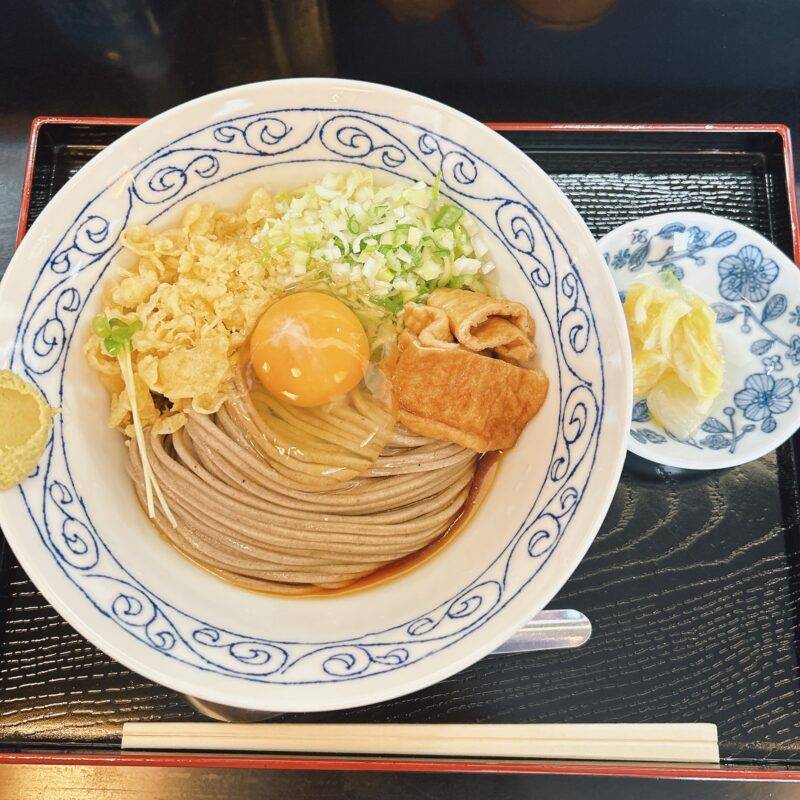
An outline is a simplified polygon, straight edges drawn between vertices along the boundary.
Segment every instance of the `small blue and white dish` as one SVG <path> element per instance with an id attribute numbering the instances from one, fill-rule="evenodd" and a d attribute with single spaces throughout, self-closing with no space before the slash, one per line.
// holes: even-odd
<path id="1" fill-rule="evenodd" d="M 599 245 L 622 299 L 629 286 L 669 268 L 686 287 L 706 300 L 716 312 L 720 340 L 725 360 L 725 377 L 722 391 L 703 424 L 691 437 L 679 441 L 650 419 L 646 401 L 635 398 L 628 449 L 641 457 L 671 467 L 708 470 L 730 467 L 759 458 L 787 440 L 800 427 L 800 269 L 773 244 L 751 229 L 725 218 L 695 212 L 672 212 L 641 218 L 621 226 L 600 238 Z"/>

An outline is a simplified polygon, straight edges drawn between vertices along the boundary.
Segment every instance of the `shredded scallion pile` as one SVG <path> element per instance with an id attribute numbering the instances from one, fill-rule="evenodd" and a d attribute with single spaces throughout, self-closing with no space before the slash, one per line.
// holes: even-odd
<path id="1" fill-rule="evenodd" d="M 394 335 L 394 317 L 408 301 L 423 301 L 426 295 L 438 287 L 466 288 L 489 293 L 484 277 L 495 268 L 487 259 L 488 247 L 478 234 L 478 225 L 460 207 L 442 199 L 438 175 L 432 187 L 421 181 L 414 184 L 396 182 L 386 186 L 375 186 L 371 172 L 355 171 L 345 174 L 328 174 L 320 182 L 291 193 L 278 194 L 275 198 L 275 215 L 267 219 L 252 242 L 261 251 L 266 273 L 282 285 L 325 284 L 349 303 L 367 328 L 374 348 Z"/>

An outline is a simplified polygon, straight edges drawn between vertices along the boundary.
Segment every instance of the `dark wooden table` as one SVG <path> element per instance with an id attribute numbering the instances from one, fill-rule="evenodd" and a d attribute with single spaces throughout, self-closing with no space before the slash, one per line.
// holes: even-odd
<path id="1" fill-rule="evenodd" d="M 36 114 L 149 116 L 186 99 L 230 85 L 280 77 L 330 74 L 393 84 L 437 98 L 482 119 L 786 122 L 797 132 L 800 124 L 800 19 L 795 0 L 672 0 L 619 0 L 602 19 L 586 26 L 543 27 L 541 3 L 488 2 L 426 3 L 431 20 L 397 19 L 401 3 L 375 0 L 195 1 L 100 0 L 7 4 L 0 32 L 0 75 L 5 79 L 0 99 L 0 272 L 12 254 L 28 126 Z M 648 681 L 673 673 L 675 653 L 690 659 L 691 673 L 685 680 L 687 714 L 715 715 L 722 708 L 732 757 L 758 743 L 760 757 L 786 759 L 800 746 L 800 728 L 790 685 L 797 682 L 796 613 L 776 627 L 771 621 L 787 603 L 796 604 L 798 587 L 784 580 L 800 553 L 791 494 L 776 492 L 767 518 L 756 503 L 733 509 L 726 498 L 756 496 L 779 458 L 773 455 L 754 471 L 739 470 L 717 478 L 698 509 L 690 486 L 675 483 L 665 491 L 634 466 L 616 499 L 605 532 L 572 582 L 565 600 L 579 600 L 602 614 L 611 607 L 609 591 L 623 567 L 636 569 L 638 585 L 629 587 L 631 605 L 613 610 L 630 616 L 628 637 L 619 641 L 619 659 L 596 665 L 596 678 L 555 713 L 551 701 L 586 676 L 584 654 L 550 654 L 540 660 L 541 670 L 557 658 L 563 679 L 545 687 L 519 682 L 532 668 L 524 658 L 512 658 L 458 677 L 463 692 L 434 687 L 415 698 L 397 700 L 385 710 L 354 710 L 348 718 L 370 720 L 378 713 L 394 720 L 499 721 L 520 717 L 587 720 L 633 715 L 637 704 L 654 720 L 680 720 L 680 703 L 663 701 L 653 685 L 643 682 L 634 693 L 618 694 L 614 681 L 629 668 L 625 653 L 652 653 Z M 0 797 L 37 796 L 37 787 L 50 786 L 51 796 L 114 796 L 113 791 L 161 796 L 251 796 L 290 791 L 296 796 L 426 796 L 523 797 L 541 792 L 562 795 L 687 797 L 701 785 L 644 784 L 638 779 L 536 776 L 414 775 L 198 770 L 155 768 L 0 766 Z M 705 513 L 716 523 L 734 520 L 769 532 L 755 541 L 682 541 L 679 528 L 693 513 Z M 116 725 L 101 698 L 79 692 L 64 713 L 78 738 L 99 720 L 105 735 Z M 762 783 L 731 786 L 706 782 L 697 796 L 785 797 L 793 787 Z M 90 647 L 77 665 L 76 686 L 106 667 L 105 658 Z M 134 707 L 151 708 L 150 684 L 119 678 Z M 786 657 L 773 663 L 758 657 L 757 641 L 786 641 Z M 634 511 L 650 520 L 647 536 L 625 539 L 620 533 Z M 701 636 L 676 624 L 691 597 L 700 616 Z M 771 693 L 761 719 L 741 717 L 753 700 L 754 689 Z M 661 612 L 669 604 L 662 637 L 653 640 L 645 619 Z M 11 680 L 26 684 L 32 662 L 22 653 Z M 42 632 L 61 623 L 45 605 L 40 610 Z M 719 608 L 732 624 L 721 630 L 705 610 Z M 26 620 L 6 619 L 1 630 L 7 638 Z M 10 591 L 27 592 L 23 576 L 14 573 Z M 35 680 L 47 682 L 47 663 L 38 659 Z M 633 509 L 628 486 L 646 486 Z M 758 576 L 765 570 L 785 587 L 779 591 Z M 649 586 L 643 576 L 649 570 L 659 573 L 659 583 Z M 15 719 L 0 708 L 0 724 L 13 727 Z M 704 555 L 689 567 L 684 561 L 686 551 Z M 189 714 L 176 697 L 173 718 Z M 603 628 L 596 630 L 596 647 L 605 645 Z M 743 660 L 736 652 L 737 641 L 749 653 Z M 46 741 L 47 729 L 33 733 Z"/>

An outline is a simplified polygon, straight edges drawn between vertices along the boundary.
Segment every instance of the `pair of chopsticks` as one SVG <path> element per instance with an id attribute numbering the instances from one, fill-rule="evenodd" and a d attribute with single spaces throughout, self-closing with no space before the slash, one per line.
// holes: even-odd
<path id="1" fill-rule="evenodd" d="M 665 724 L 316 724 L 271 723 L 242 724 L 210 723 L 126 723 L 123 728 L 122 748 L 127 749 L 215 750 L 279 752 L 481 757 L 492 758 L 514 757 L 536 759 L 557 759 L 720 763 L 716 725 L 703 723 Z"/>

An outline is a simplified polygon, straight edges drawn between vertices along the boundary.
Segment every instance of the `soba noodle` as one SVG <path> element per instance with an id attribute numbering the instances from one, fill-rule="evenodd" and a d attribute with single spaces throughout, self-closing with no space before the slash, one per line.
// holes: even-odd
<path id="1" fill-rule="evenodd" d="M 345 586 L 385 565 L 420 550 L 445 532 L 466 501 L 475 470 L 476 454 L 457 445 L 413 435 L 395 425 L 390 416 L 364 392 L 351 393 L 351 402 L 335 409 L 335 418 L 326 423 L 315 409 L 292 409 L 288 421 L 285 409 L 257 390 L 250 391 L 241 372 L 237 377 L 238 395 L 225 403 L 215 416 L 188 411 L 186 426 L 172 435 L 149 434 L 147 445 L 150 464 L 178 523 L 173 527 L 159 511 L 156 518 L 159 529 L 177 548 L 213 573 L 245 587 L 284 594 L 306 593 L 313 587 L 332 589 Z M 129 466 L 141 503 L 145 492 L 140 456 L 132 439 Z"/>
<path id="2" fill-rule="evenodd" d="M 376 579 L 411 567 L 447 541 L 416 555 L 470 516 L 493 473 L 491 454 L 510 448 L 547 397 L 548 377 L 530 363 L 535 354 L 534 322 L 525 306 L 499 296 L 489 274 L 495 269 L 473 219 L 439 192 L 438 182 L 375 184 L 373 171 L 329 174 L 314 184 L 274 195 L 260 187 L 238 213 L 196 203 L 188 207 L 178 227 L 165 231 L 136 225 L 123 232 L 122 243 L 137 259 L 105 288 L 102 311 L 94 320 L 85 352 L 111 394 L 110 424 L 128 436 L 129 468 L 140 503 L 168 541 L 204 568 L 238 585 L 283 594 L 310 594 L 370 583 L 361 579 L 390 564 Z"/>

